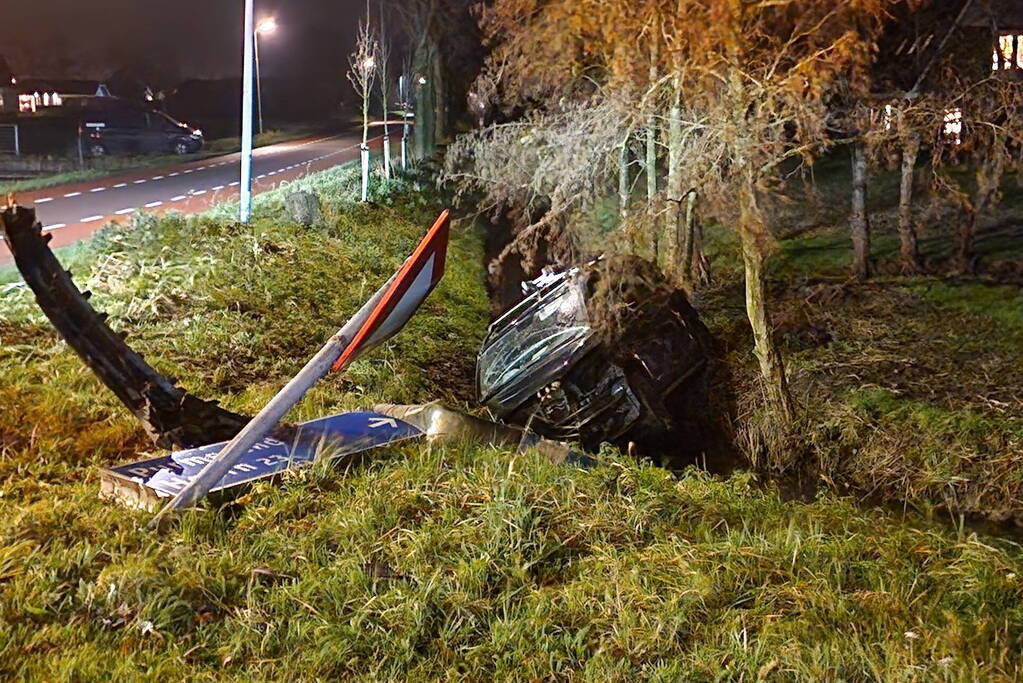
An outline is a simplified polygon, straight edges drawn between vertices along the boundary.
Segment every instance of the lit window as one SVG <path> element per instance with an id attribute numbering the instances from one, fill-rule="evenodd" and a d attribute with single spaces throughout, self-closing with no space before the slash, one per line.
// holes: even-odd
<path id="1" fill-rule="evenodd" d="M 892 104 L 885 104 L 882 118 L 883 122 L 884 131 L 889 131 L 893 128 L 894 108 Z"/>
<path id="2" fill-rule="evenodd" d="M 958 108 L 946 110 L 944 117 L 943 134 L 945 140 L 955 145 L 960 145 L 962 141 L 963 119 L 962 109 Z"/>
<path id="3" fill-rule="evenodd" d="M 36 102 L 34 96 L 30 94 L 21 94 L 19 97 L 19 112 L 36 112 Z"/>
<path id="4" fill-rule="evenodd" d="M 1003 33 L 998 36 L 997 44 L 993 52 L 992 70 L 1023 69 L 1023 34 L 1015 33 Z"/>
<path id="5" fill-rule="evenodd" d="M 51 98 L 51 102 L 53 106 L 61 106 L 63 103 L 62 99 L 57 92 L 53 93 Z"/>
<path id="6" fill-rule="evenodd" d="M 48 93 L 44 93 L 43 96 L 43 106 L 49 107 L 51 104 L 50 98 L 50 94 Z"/>

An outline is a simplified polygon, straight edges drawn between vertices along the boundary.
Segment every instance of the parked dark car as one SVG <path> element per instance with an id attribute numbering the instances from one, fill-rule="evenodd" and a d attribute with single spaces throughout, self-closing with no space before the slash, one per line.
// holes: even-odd
<path id="1" fill-rule="evenodd" d="M 92 156 L 103 156 L 109 154 L 148 154 L 171 153 L 182 155 L 198 152 L 203 146 L 203 132 L 175 119 L 164 113 L 154 110 L 120 108 L 84 112 L 83 125 L 85 151 Z"/>

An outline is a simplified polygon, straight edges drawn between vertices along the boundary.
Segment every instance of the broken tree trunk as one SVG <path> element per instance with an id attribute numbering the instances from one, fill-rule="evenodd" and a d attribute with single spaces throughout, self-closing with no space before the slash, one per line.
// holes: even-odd
<path id="1" fill-rule="evenodd" d="M 89 294 L 81 292 L 75 285 L 69 272 L 64 270 L 48 246 L 49 236 L 43 236 L 33 210 L 14 206 L 0 214 L 0 227 L 20 272 L 34 294 L 38 305 L 60 334 L 97 376 L 141 422 L 155 443 L 162 448 L 190 448 L 232 438 L 246 425 L 248 418 L 223 409 L 214 402 L 202 400 L 186 392 L 154 369 L 105 323 L 105 315 L 96 312 L 88 302 Z"/>
<path id="2" fill-rule="evenodd" d="M 920 269 L 918 243 L 912 208 L 915 168 L 920 146 L 920 138 L 916 132 L 910 131 L 903 137 L 902 146 L 902 159 L 898 229 L 900 241 L 900 253 L 901 269 L 904 274 L 917 274 Z"/>
<path id="3" fill-rule="evenodd" d="M 854 251 L 853 266 L 853 275 L 859 279 L 867 279 L 870 274 L 869 258 L 870 252 L 870 232 L 866 204 L 867 162 L 865 145 L 861 140 L 852 144 L 852 211 L 850 219 L 850 228 Z"/>

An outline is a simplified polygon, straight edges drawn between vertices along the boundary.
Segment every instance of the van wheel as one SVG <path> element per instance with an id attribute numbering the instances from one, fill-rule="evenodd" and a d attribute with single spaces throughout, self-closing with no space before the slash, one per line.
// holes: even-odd
<path id="1" fill-rule="evenodd" d="M 89 154 L 93 157 L 102 157 L 107 155 L 107 150 L 103 144 L 99 143 L 93 143 L 88 147 Z"/>
<path id="2" fill-rule="evenodd" d="M 178 155 L 185 155 L 190 153 L 189 145 L 183 141 L 177 141 L 174 146 L 174 152 Z"/>

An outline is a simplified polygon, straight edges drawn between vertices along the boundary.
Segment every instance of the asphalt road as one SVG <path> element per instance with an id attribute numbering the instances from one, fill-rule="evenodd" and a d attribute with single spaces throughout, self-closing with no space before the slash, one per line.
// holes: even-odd
<path id="1" fill-rule="evenodd" d="M 235 153 L 168 167 L 155 167 L 90 181 L 18 194 L 17 201 L 20 206 L 34 207 L 45 232 L 52 234 L 51 248 L 66 246 L 86 238 L 107 223 L 128 221 L 135 212 L 160 213 L 173 210 L 188 214 L 202 212 L 221 202 L 236 201 L 239 195 L 240 153 Z M 358 159 L 360 136 L 347 134 L 327 137 L 291 141 L 255 149 L 253 161 L 253 193 L 257 194 L 273 189 L 280 183 Z M 10 263 L 12 258 L 5 245 L 0 242 L 0 265 Z M 371 147 L 380 148 L 380 138 L 371 141 Z"/>

